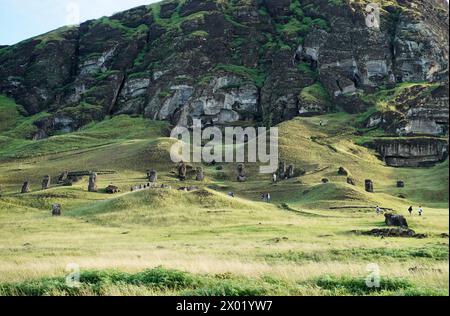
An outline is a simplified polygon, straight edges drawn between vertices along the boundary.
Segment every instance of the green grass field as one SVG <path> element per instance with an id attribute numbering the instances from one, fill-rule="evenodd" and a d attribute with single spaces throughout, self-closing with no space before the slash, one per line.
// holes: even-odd
<path id="1" fill-rule="evenodd" d="M 54 136 L 40 141 L 26 140 L 34 118 L 24 118 L 11 100 L 1 97 L 0 106 L 0 295 L 326 295 L 449 295 L 448 237 L 440 236 L 449 232 L 448 187 L 448 161 L 432 168 L 390 168 L 376 158 L 375 153 L 359 145 L 360 137 L 356 136 L 358 116 L 341 113 L 312 118 L 298 118 L 279 125 L 280 158 L 307 173 L 297 178 L 273 184 L 270 176 L 258 174 L 258 164 L 247 164 L 249 182 L 235 182 L 235 164 L 223 164 L 223 170 L 217 170 L 216 166 L 205 166 L 206 179 L 202 184 L 191 180 L 180 182 L 174 177 L 175 165 L 170 162 L 169 150 L 173 141 L 165 137 L 169 124 L 122 116 L 92 124 L 75 133 Z M 424 239 L 371 237 L 353 233 L 384 226 L 384 217 L 375 213 L 376 204 L 406 216 L 412 229 L 429 237 Z M 116 173 L 99 176 L 99 193 L 87 193 L 87 177 L 70 187 L 54 185 L 56 178 L 64 170 L 110 170 Z M 158 169 L 160 183 L 170 185 L 173 189 L 153 189 L 131 193 L 129 186 L 146 182 L 146 169 Z M 65 284 L 67 264 L 78 264 L 81 270 L 81 288 L 71 288 Z M 381 281 L 379 290 L 366 287 L 367 264 L 379 264 Z M 336 172 L 341 165 L 349 170 L 357 185 L 350 185 Z M 409 216 L 406 210 L 411 205 L 425 207 L 424 217 Z M 115 195 L 104 194 L 102 189 L 110 184 L 120 186 L 122 193 Z M 53 184 L 49 190 L 40 190 L 41 179 L 48 174 L 52 176 Z M 64 216 L 51 217 L 52 203 L 61 203 Z M 32 193 L 18 194 L 25 179 L 32 183 Z M 364 191 L 364 179 L 373 179 L 376 193 Z M 270 192 L 273 199 L 271 204 L 261 202 L 260 194 Z M 176 189 L 188 185 L 200 186 L 198 191 L 183 192 Z M 405 181 L 405 189 L 396 188 L 397 179 Z M 344 206 L 365 206 L 351 209 L 329 209 Z M 227 197 L 229 191 L 235 192 L 236 198 Z M 322 185 L 322 178 L 328 178 L 330 182 Z"/>

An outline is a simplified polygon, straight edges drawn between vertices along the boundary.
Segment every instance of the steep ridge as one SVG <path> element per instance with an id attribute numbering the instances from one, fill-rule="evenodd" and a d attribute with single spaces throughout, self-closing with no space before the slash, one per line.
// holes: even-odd
<path id="1" fill-rule="evenodd" d="M 415 135 L 427 135 L 422 141 L 448 138 L 448 5 L 442 0 L 415 0 L 379 1 L 381 20 L 379 30 L 366 26 L 366 6 L 370 1 L 324 0 L 239 0 L 219 1 L 179 0 L 138 7 L 112 16 L 86 22 L 77 27 L 65 27 L 11 46 L 0 47 L 0 93 L 15 99 L 24 115 L 48 112 L 35 121 L 38 131 L 32 138 L 41 139 L 62 132 L 74 131 L 92 121 L 98 121 L 110 115 L 128 114 L 190 126 L 195 118 L 207 124 L 221 125 L 243 121 L 271 126 L 298 116 L 313 116 L 341 110 L 351 113 L 369 112 L 368 120 L 361 125 L 361 129 L 380 129 L 378 136 L 391 136 L 383 142 L 398 142 L 397 137 L 411 137 L 401 146 L 415 146 Z M 446 158 L 448 143 L 445 139 L 443 149 L 435 162 Z M 415 150 L 406 150 L 415 160 Z"/>

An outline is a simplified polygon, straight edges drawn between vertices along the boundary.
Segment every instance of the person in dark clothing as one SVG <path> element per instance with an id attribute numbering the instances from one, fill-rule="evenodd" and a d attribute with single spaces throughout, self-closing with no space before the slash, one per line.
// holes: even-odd
<path id="1" fill-rule="evenodd" d="M 408 210 L 409 214 L 412 215 L 413 209 L 411 205 Z"/>

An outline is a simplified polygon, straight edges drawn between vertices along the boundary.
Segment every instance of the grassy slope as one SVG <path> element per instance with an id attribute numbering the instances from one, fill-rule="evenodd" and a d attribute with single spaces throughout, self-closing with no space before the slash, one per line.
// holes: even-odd
<path id="1" fill-rule="evenodd" d="M 158 168 L 161 182 L 177 187 L 196 183 L 192 180 L 181 184 L 174 177 L 168 153 L 171 141 L 162 136 L 167 124 L 122 116 L 86 127 L 82 131 L 35 142 L 9 136 L 6 142 L 16 142 L 17 147 L 0 147 L 0 182 L 3 192 L 0 203 L 0 292 L 8 294 L 64 294 L 68 290 L 58 285 L 68 263 L 74 262 L 80 265 L 86 276 L 97 274 L 86 270 L 117 269 L 133 273 L 159 266 L 195 273 L 185 275 L 190 281 L 179 286 L 165 283 L 152 274 L 178 275 L 176 271 L 162 269 L 147 271 L 152 277 L 141 282 L 133 281 L 136 275 L 121 276 L 121 285 L 96 279 L 102 285 L 99 293 L 94 281 L 75 294 L 234 294 L 267 294 L 314 295 L 341 294 L 345 295 L 376 294 L 448 294 L 448 240 L 440 237 L 440 233 L 448 233 L 448 162 L 430 169 L 397 169 L 384 166 L 371 151 L 356 145 L 352 124 L 358 118 L 340 113 L 316 118 L 299 118 L 280 125 L 281 156 L 284 160 L 306 170 L 306 176 L 273 185 L 268 176 L 258 174 L 256 165 L 248 165 L 250 180 L 245 185 L 234 182 L 234 165 L 224 165 L 224 171 L 218 171 L 213 167 L 206 167 L 207 179 L 199 192 L 186 193 L 173 190 L 154 190 L 135 193 L 127 193 L 130 185 L 145 182 L 145 169 Z M 330 210 L 330 206 L 343 205 L 377 205 L 394 208 L 403 215 L 408 205 L 424 204 L 426 216 L 408 218 L 411 227 L 420 233 L 430 234 L 428 239 L 383 239 L 354 235 L 351 230 L 366 230 L 383 225 L 383 218 L 370 209 Z M 50 174 L 54 178 L 63 170 L 116 170 L 117 174 L 100 176 L 100 189 L 113 182 L 125 192 L 115 196 L 87 193 L 87 178 L 70 188 L 56 186 L 46 191 L 37 190 L 43 175 Z M 366 274 L 366 263 L 379 263 L 386 287 L 384 292 L 370 292 L 360 283 Z M 356 188 L 345 183 L 347 178 L 336 175 L 339 166 L 347 167 L 357 182 Z M 49 213 L 51 203 L 62 203 L 64 216 L 52 219 Z M 31 179 L 33 192 L 25 195 L 17 194 L 24 179 Z M 374 179 L 376 194 L 368 194 L 362 189 L 365 178 Z M 272 204 L 261 203 L 259 195 L 271 191 L 274 200 Z M 406 189 L 394 188 L 398 178 L 406 182 Z M 13 123 L 0 132 L 0 137 L 19 124 Z M 234 191 L 238 197 L 232 201 L 225 195 L 229 191 Z M 332 181 L 325 185 L 320 183 L 325 176 Z M 16 113 L 14 117 L 22 123 L 26 120 Z M 408 268 L 419 267 L 419 272 L 411 273 Z M 4 282 L 25 282 L 9 286 Z M 40 278 L 59 277 L 50 281 Z M 407 199 L 398 198 L 401 192 Z M 288 203 L 288 209 L 279 206 Z"/>

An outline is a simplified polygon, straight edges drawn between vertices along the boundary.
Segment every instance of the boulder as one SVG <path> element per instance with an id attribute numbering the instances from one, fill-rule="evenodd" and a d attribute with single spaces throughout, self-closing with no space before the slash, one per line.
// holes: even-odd
<path id="1" fill-rule="evenodd" d="M 61 209 L 61 205 L 59 204 L 52 204 L 52 216 L 61 216 L 62 212 Z"/>
<path id="2" fill-rule="evenodd" d="M 374 188 L 373 181 L 369 179 L 365 180 L 365 188 L 366 192 L 374 193 L 372 192 L 374 192 Z"/>
<path id="3" fill-rule="evenodd" d="M 393 226 L 404 227 L 408 227 L 408 225 L 407 221 L 405 217 L 401 215 L 392 214 L 390 213 L 386 213 L 385 216 L 385 222 L 387 226 Z"/>
<path id="4" fill-rule="evenodd" d="M 322 181 L 322 183 L 327 184 L 325 183 L 329 183 L 329 179 L 328 178 L 324 178 L 320 181 Z"/>
<path id="5" fill-rule="evenodd" d="M 403 181 L 397 181 L 397 188 L 404 188 L 405 186 L 405 182 Z"/>
<path id="6" fill-rule="evenodd" d="M 23 187 L 22 185 L 21 193 L 23 194 L 31 192 L 31 190 L 29 181 L 25 181 L 27 182 L 24 182 Z"/>
<path id="7" fill-rule="evenodd" d="M 364 234 L 379 237 L 411 237 L 422 238 L 426 237 L 425 235 L 421 234 L 420 235 L 416 234 L 413 230 L 407 228 L 398 227 L 394 228 L 374 229 Z"/>
<path id="8" fill-rule="evenodd" d="M 42 183 L 42 190 L 45 190 L 50 188 L 51 181 L 51 177 L 48 175 L 44 177 Z"/>
<path id="9" fill-rule="evenodd" d="M 94 172 L 90 174 L 89 180 L 88 191 L 91 192 L 96 192 L 98 191 L 97 184 L 97 177 L 98 179 L 97 173 Z"/>
<path id="10" fill-rule="evenodd" d="M 105 192 L 109 194 L 113 194 L 120 193 L 121 192 L 119 188 L 118 187 L 113 185 L 109 185 L 105 190 L 107 191 Z"/>

